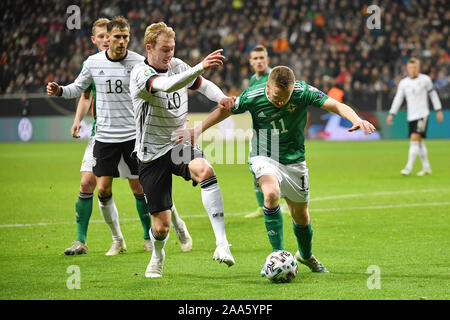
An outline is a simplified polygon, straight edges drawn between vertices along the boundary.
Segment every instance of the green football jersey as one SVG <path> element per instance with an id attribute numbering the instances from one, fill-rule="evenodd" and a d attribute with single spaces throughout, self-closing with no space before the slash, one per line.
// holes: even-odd
<path id="1" fill-rule="evenodd" d="M 265 73 L 260 77 L 258 78 L 257 74 L 255 74 L 251 77 L 249 85 L 249 87 L 257 85 L 257 84 L 266 83 L 268 79 L 271 69 L 272 68 L 267 68 Z"/>
<path id="2" fill-rule="evenodd" d="M 304 144 L 305 136 L 305 129 L 307 118 L 307 106 L 321 107 L 328 97 L 325 93 L 309 85 L 303 81 L 296 81 L 293 92 L 289 101 L 283 107 L 279 108 L 275 107 L 268 99 L 266 93 L 266 84 L 261 84 L 247 88 L 236 100 L 232 113 L 237 114 L 249 111 L 252 118 L 254 132 L 251 143 L 250 157 L 259 155 L 271 157 L 283 164 L 291 164 L 301 162 L 305 160 L 305 148 Z"/>

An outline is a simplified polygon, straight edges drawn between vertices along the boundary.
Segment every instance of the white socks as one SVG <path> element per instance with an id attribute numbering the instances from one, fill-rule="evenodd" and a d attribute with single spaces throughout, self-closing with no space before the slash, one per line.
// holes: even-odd
<path id="1" fill-rule="evenodd" d="M 173 205 L 171 209 L 171 221 L 173 226 L 175 230 L 179 230 L 182 225 L 183 221 L 182 220 L 179 216 L 176 208 L 174 204 Z"/>
<path id="2" fill-rule="evenodd" d="M 123 238 L 120 227 L 118 211 L 111 194 L 111 197 L 101 198 L 99 196 L 99 208 L 102 215 L 105 221 L 111 230 L 113 241 L 115 241 Z"/>
<path id="3" fill-rule="evenodd" d="M 406 169 L 410 171 L 413 169 L 413 165 L 415 160 L 417 156 L 420 156 L 422 163 L 423 169 L 427 169 L 426 170 L 430 169 L 430 162 L 429 164 L 427 149 L 425 145 L 424 141 L 410 141 L 409 155 L 407 164 L 405 168 Z"/>
<path id="4" fill-rule="evenodd" d="M 167 241 L 169 237 L 169 232 L 167 235 L 164 239 L 160 239 L 156 237 L 153 231 L 153 228 L 150 228 L 149 235 L 153 245 L 153 251 L 152 255 L 154 255 L 159 259 L 164 259 L 165 257 L 164 248 Z"/>
<path id="5" fill-rule="evenodd" d="M 200 182 L 201 188 L 202 202 L 208 214 L 216 239 L 216 245 L 223 244 L 228 244 L 225 230 L 224 213 L 224 208 L 222 195 L 217 180 L 215 176 L 213 176 Z"/>
<path id="6" fill-rule="evenodd" d="M 419 143 L 419 155 L 421 159 L 422 163 L 423 169 L 427 170 L 431 170 L 430 163 L 429 164 L 427 149 L 423 140 Z"/>

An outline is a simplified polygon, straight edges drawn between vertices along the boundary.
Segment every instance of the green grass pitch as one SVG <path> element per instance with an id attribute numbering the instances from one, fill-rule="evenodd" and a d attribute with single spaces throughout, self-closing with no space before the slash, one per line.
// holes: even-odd
<path id="1" fill-rule="evenodd" d="M 143 250 L 142 232 L 133 197 L 126 181 L 115 179 L 113 187 L 114 198 L 120 213 L 121 225 L 128 247 L 127 253 L 114 257 L 104 256 L 111 242 L 111 235 L 99 212 L 96 195 L 88 235 L 89 254 L 80 256 L 66 256 L 62 253 L 76 237 L 74 205 L 79 190 L 80 164 L 86 143 L 54 143 L 0 144 L 0 299 L 163 299 L 224 300 L 391 299 L 450 299 L 450 140 L 426 140 L 433 174 L 425 177 L 414 176 L 420 169 L 420 159 L 416 160 L 413 176 L 403 177 L 399 172 L 406 162 L 409 143 L 404 141 L 353 142 L 308 141 L 306 145 L 311 189 L 310 211 L 314 233 L 313 252 L 329 270 L 331 274 L 313 274 L 302 265 L 293 283 L 273 284 L 258 275 L 270 248 L 262 219 L 245 219 L 243 215 L 254 210 L 256 205 L 251 176 L 246 165 L 214 165 L 225 203 L 227 233 L 236 265 L 230 268 L 211 260 L 216 244 L 206 212 L 201 204 L 200 189 L 179 178 L 174 178 L 174 200 L 193 237 L 193 251 L 182 253 L 173 232 L 167 244 L 163 279 L 145 279 L 144 272 L 151 256 Z M 297 250 L 289 215 L 284 213 L 285 249 L 293 253 Z M 79 268 L 81 289 L 69 289 L 71 265 Z"/>

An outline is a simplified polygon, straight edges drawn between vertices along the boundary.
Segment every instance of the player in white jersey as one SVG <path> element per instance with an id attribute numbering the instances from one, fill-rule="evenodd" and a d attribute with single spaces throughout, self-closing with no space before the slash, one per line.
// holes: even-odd
<path id="1" fill-rule="evenodd" d="M 144 230 L 144 239 L 148 233 L 151 223 L 144 197 L 143 190 L 138 178 L 138 168 L 136 160 L 131 158 L 135 143 L 135 131 L 134 114 L 129 89 L 129 76 L 134 65 L 142 61 L 144 57 L 126 49 L 128 45 L 130 30 L 127 20 L 122 17 L 116 17 L 107 24 L 107 33 L 109 41 L 109 49 L 90 56 L 84 63 L 82 71 L 73 84 L 62 87 L 53 82 L 47 85 L 47 91 L 49 95 L 57 95 L 66 98 L 79 97 L 93 82 L 96 89 L 96 110 L 97 114 L 92 168 L 97 180 L 99 204 L 100 210 L 113 235 L 113 242 L 110 249 L 105 255 L 113 256 L 126 251 L 126 245 L 119 224 L 118 212 L 112 197 L 112 179 L 119 176 L 118 165 L 120 161 L 124 161 L 128 174 L 129 185 L 136 198 L 136 205 Z M 172 213 L 176 215 L 179 229 L 177 233 L 184 251 L 190 250 L 192 246 L 192 241 L 183 222 L 179 219 L 173 206 Z"/>
<path id="2" fill-rule="evenodd" d="M 394 116 L 400 108 L 405 97 L 406 98 L 407 110 L 407 119 L 409 123 L 409 131 L 410 143 L 408 161 L 405 168 L 401 170 L 401 174 L 406 176 L 410 175 L 417 155 L 421 158 L 422 164 L 422 170 L 417 173 L 418 176 L 424 176 L 432 172 L 428 157 L 428 153 L 425 144 L 426 132 L 430 110 L 429 112 L 428 96 L 432 100 L 433 107 L 436 111 L 436 119 L 440 124 L 443 120 L 442 106 L 438 95 L 429 76 L 420 73 L 420 62 L 417 58 L 412 58 L 408 61 L 407 68 L 407 72 L 408 76 L 400 81 L 386 121 L 388 125 L 392 125 Z"/>
<path id="3" fill-rule="evenodd" d="M 147 27 L 144 38 L 148 58 L 134 67 L 131 74 L 130 87 L 136 119 L 136 151 L 139 162 L 139 177 L 146 195 L 153 223 L 150 233 L 154 249 L 145 273 L 145 277 L 152 278 L 161 277 L 165 256 L 164 247 L 169 236 L 170 218 L 170 208 L 172 204 L 172 174 L 181 176 L 186 180 L 193 180 L 193 185 L 200 184 L 203 204 L 209 216 L 216 239 L 216 249 L 212 258 L 231 266 L 235 263 L 230 251 L 225 229 L 223 201 L 220 189 L 213 169 L 199 149 L 187 143 L 174 147 L 172 132 L 186 126 L 188 107 L 188 89 L 197 90 L 209 99 L 218 103 L 232 105 L 232 98 L 227 98 L 217 86 L 200 75 L 209 68 L 223 64 L 222 49 L 209 54 L 201 63 L 191 68 L 181 60 L 173 57 L 175 46 L 175 32 L 162 21 Z"/>

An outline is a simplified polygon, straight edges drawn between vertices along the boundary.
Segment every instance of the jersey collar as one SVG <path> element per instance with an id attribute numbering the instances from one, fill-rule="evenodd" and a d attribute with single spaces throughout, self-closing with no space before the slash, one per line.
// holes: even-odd
<path id="1" fill-rule="evenodd" d="M 126 50 L 126 52 L 125 56 L 119 59 L 117 59 L 115 60 L 110 58 L 107 52 L 108 52 L 108 49 L 105 50 L 105 55 L 108 60 L 112 62 L 118 62 L 122 61 L 126 58 L 128 54 L 128 50 Z"/>
<path id="2" fill-rule="evenodd" d="M 159 69 L 149 64 L 148 60 L 146 59 L 148 58 L 145 58 L 144 63 L 151 67 L 152 68 L 158 73 L 165 73 L 169 70 L 167 69 Z"/>

